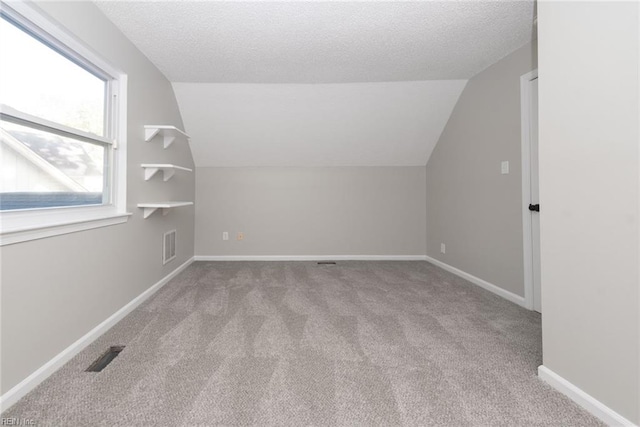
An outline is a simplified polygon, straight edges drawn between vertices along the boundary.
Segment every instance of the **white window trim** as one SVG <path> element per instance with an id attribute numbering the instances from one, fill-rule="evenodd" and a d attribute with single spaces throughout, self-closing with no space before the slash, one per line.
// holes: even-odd
<path id="1" fill-rule="evenodd" d="M 0 246 L 17 243 L 122 223 L 126 222 L 131 214 L 126 211 L 127 120 L 127 75 L 113 67 L 77 38 L 57 23 L 31 2 L 20 0 L 14 0 L 9 3 L 1 2 L 2 11 L 10 15 L 14 12 L 21 16 L 54 39 L 109 74 L 116 80 L 112 82 L 113 92 L 110 96 L 117 94 L 116 101 L 111 103 L 117 126 L 113 133 L 114 137 L 112 154 L 111 203 L 107 205 L 34 209 L 0 212 Z"/>
<path id="2" fill-rule="evenodd" d="M 115 140 L 110 139 L 103 136 L 93 134 L 77 129 L 71 128 L 67 126 L 57 123 L 13 109 L 12 107 L 0 103 L 0 113 L 5 114 L 22 122 L 25 122 L 47 128 L 69 137 L 76 139 L 98 141 L 108 145 L 114 145 Z"/>

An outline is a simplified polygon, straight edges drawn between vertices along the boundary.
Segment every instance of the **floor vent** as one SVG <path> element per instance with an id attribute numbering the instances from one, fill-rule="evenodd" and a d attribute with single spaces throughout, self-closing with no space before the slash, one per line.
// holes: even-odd
<path id="1" fill-rule="evenodd" d="M 336 262 L 332 261 L 321 261 L 316 263 L 319 265 L 336 265 Z"/>
<path id="2" fill-rule="evenodd" d="M 111 346 L 107 351 L 89 366 L 86 370 L 86 372 L 98 372 L 102 371 L 105 367 L 111 363 L 125 347 L 126 346 Z"/>
<path id="3" fill-rule="evenodd" d="M 163 265 L 167 263 L 176 258 L 176 230 L 172 230 L 164 233 L 163 244 Z"/>

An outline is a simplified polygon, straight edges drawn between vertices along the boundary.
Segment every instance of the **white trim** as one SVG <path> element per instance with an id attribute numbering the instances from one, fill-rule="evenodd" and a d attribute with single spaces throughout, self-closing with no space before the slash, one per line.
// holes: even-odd
<path id="1" fill-rule="evenodd" d="M 640 55 L 638 58 L 638 64 L 637 68 L 638 72 L 637 79 L 637 95 L 640 100 Z M 640 14 L 637 18 L 637 33 L 638 39 L 640 42 Z M 637 156 L 636 160 L 638 165 L 640 165 L 640 150 L 636 150 Z M 640 307 L 640 292 L 638 292 L 637 295 L 636 307 Z M 640 241 L 640 226 L 637 230 L 636 238 Z M 640 342 L 640 328 L 636 336 L 636 342 Z M 637 210 L 636 212 L 640 211 L 640 198 L 639 198 L 636 206 Z M 638 125 L 638 135 L 640 135 L 640 120 L 637 121 Z M 637 179 L 638 179 L 637 183 L 640 187 L 640 173 L 638 173 Z M 638 267 L 637 272 L 640 276 L 640 263 L 637 263 Z M 640 403 L 640 399 L 636 402 Z M 640 425 L 640 418 L 639 423 Z"/>
<path id="2" fill-rule="evenodd" d="M 426 260 L 431 263 L 460 277 L 461 277 L 503 298 L 520 306 L 525 307 L 525 299 L 522 297 L 486 281 L 436 259 L 426 256 Z"/>
<path id="3" fill-rule="evenodd" d="M 539 378 L 561 393 L 568 397 L 580 406 L 610 426 L 620 426 L 637 427 L 635 424 L 587 393 L 548 368 L 543 365 L 538 367 L 538 374 Z"/>
<path id="4" fill-rule="evenodd" d="M 95 134 L 61 124 L 22 112 L 4 104 L 0 104 L 0 115 L 5 116 L 2 120 L 10 121 L 25 126 L 33 127 L 37 129 L 45 128 L 47 132 L 62 136 L 80 140 L 84 142 L 88 141 L 99 142 L 106 145 L 112 145 L 114 140 Z"/>
<path id="5" fill-rule="evenodd" d="M 537 69 L 520 76 L 521 122 L 521 152 L 522 184 L 522 212 L 523 234 L 523 249 L 524 291 L 525 289 L 524 305 L 527 309 L 533 310 L 534 300 L 532 254 L 532 229 L 531 214 L 527 207 L 531 201 L 530 156 L 530 148 L 531 144 L 530 137 L 530 87 L 529 82 L 538 77 Z"/>
<path id="6" fill-rule="evenodd" d="M 46 363 L 18 384 L 12 388 L 0 397 L 0 412 L 4 411 L 14 404 L 43 381 L 51 375 L 82 350 L 93 342 L 107 331 L 156 292 L 169 281 L 192 263 L 195 259 L 191 258 L 155 284 L 146 290 L 97 326 Z"/>
<path id="7" fill-rule="evenodd" d="M 97 217 L 88 216 L 71 222 L 61 223 L 54 223 L 36 226 L 27 226 L 7 231 L 3 230 L 0 236 L 0 246 L 2 246 L 66 234 L 119 224 L 127 222 L 132 213 L 124 213 L 120 214 L 109 214 Z"/>
<path id="8" fill-rule="evenodd" d="M 111 196 L 112 203 L 122 210 L 126 210 L 127 202 L 127 140 L 128 124 L 127 120 L 128 116 L 128 76 L 123 73 L 118 73 L 116 80 L 112 80 L 112 89 L 117 92 L 116 99 L 112 103 L 114 111 L 113 114 L 118 116 L 116 123 L 117 128 L 113 131 L 116 138 L 112 152 L 113 157 L 112 166 L 112 177 L 111 182 L 113 186 Z"/>
<path id="9" fill-rule="evenodd" d="M 73 58 L 81 58 L 84 65 L 109 80 L 108 101 L 106 105 L 113 110 L 109 112 L 113 117 L 112 123 L 113 129 L 109 129 L 109 138 L 101 138 L 102 143 L 111 143 L 112 148 L 109 153 L 111 160 L 109 186 L 106 190 L 110 195 L 110 205 L 92 206 L 70 206 L 59 208 L 42 208 L 0 212 L 0 245 L 14 243 L 94 228 L 86 224 L 101 224 L 96 220 L 109 219 L 116 216 L 125 217 L 131 214 L 126 212 L 127 200 L 127 75 L 104 60 L 101 56 L 43 11 L 31 1 L 21 0 L 14 0 L 10 2 L 0 1 L 4 13 L 16 20 Z M 101 139 L 91 134 L 84 134 L 68 128 L 70 133 L 91 139 Z M 27 230 L 24 238 L 18 238 L 13 234 Z M 109 221 L 99 226 L 110 225 L 116 222 Z M 77 223 L 77 227 L 65 227 L 72 223 Z M 41 233 L 35 233 L 35 229 L 43 229 Z"/>
<path id="10" fill-rule="evenodd" d="M 1 5 L 4 10 L 12 10 L 16 12 L 43 32 L 53 37 L 61 46 L 56 43 L 56 47 L 61 48 L 69 55 L 73 57 L 80 56 L 90 63 L 84 65 L 93 65 L 93 71 L 99 74 L 107 73 L 109 76 L 102 76 L 107 77 L 117 78 L 122 72 L 114 67 L 92 48 L 87 45 L 71 32 L 59 24 L 32 1 L 26 0 L 15 0 L 5 1 L 3 0 Z"/>
<path id="11" fill-rule="evenodd" d="M 195 255 L 195 261 L 324 261 L 328 260 L 333 261 L 345 261 L 349 260 L 358 261 L 424 261 L 428 259 L 425 255 L 305 255 L 301 256 L 297 255 L 281 255 L 275 256 L 269 255 L 235 256 L 215 256 Z"/>

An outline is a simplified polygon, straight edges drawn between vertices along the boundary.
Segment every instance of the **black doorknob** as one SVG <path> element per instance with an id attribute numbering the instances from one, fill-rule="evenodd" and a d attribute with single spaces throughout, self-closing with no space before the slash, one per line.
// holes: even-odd
<path id="1" fill-rule="evenodd" d="M 539 212 L 540 210 L 539 204 L 530 204 L 528 208 L 531 211 Z"/>

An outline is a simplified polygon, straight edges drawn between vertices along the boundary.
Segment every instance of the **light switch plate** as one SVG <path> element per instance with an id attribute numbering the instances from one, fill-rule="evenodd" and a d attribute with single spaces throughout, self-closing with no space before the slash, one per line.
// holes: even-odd
<path id="1" fill-rule="evenodd" d="M 509 161 L 502 161 L 501 164 L 501 173 L 504 174 L 509 174 Z"/>

